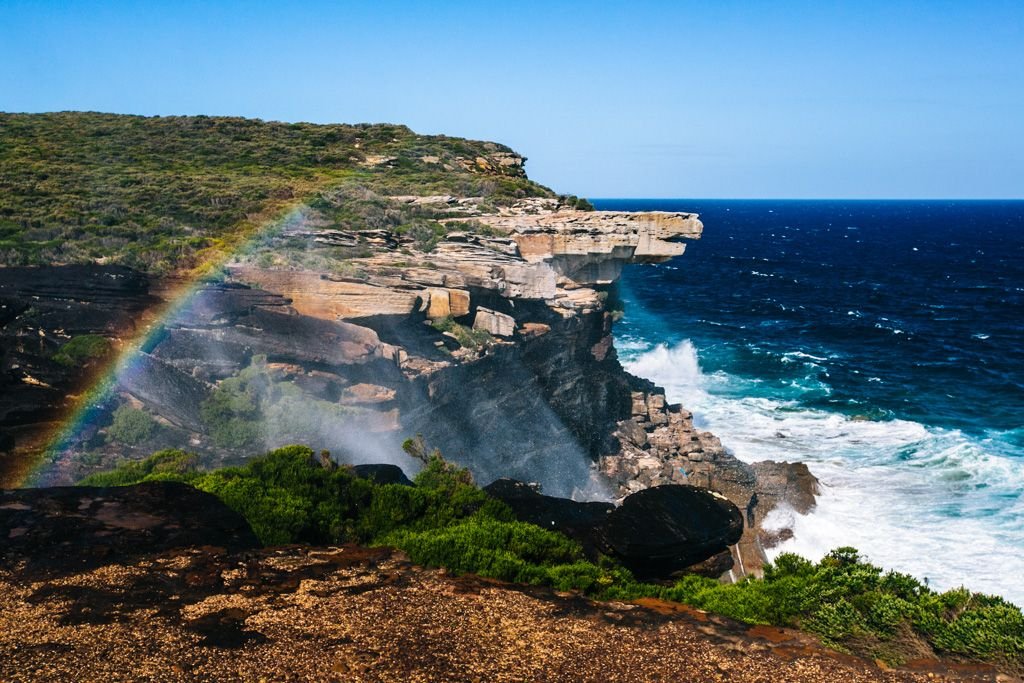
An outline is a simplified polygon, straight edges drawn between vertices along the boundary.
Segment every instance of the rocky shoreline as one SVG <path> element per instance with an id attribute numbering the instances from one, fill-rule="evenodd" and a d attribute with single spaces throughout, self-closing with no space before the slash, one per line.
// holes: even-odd
<path id="1" fill-rule="evenodd" d="M 773 537 L 760 528 L 767 513 L 782 503 L 803 513 L 813 508 L 818 483 L 802 464 L 740 462 L 712 434 L 695 429 L 688 411 L 666 401 L 663 389 L 627 373 L 618 362 L 612 338 L 616 279 L 627 264 L 662 262 L 684 253 L 682 240 L 699 238 L 703 227 L 695 214 L 574 211 L 552 200 L 528 199 L 495 211 L 476 199 L 441 196 L 390 199 L 452 218 L 449 231 L 427 252 L 407 235 L 379 229 L 348 233 L 318 225 L 315 216 L 303 215 L 267 237 L 225 267 L 225 277 L 202 286 L 173 318 L 155 322 L 161 329 L 132 372 L 119 379 L 108 412 L 121 403 L 141 408 L 159 421 L 163 439 L 200 452 L 217 465 L 237 460 L 237 453 L 213 442 L 199 408 L 220 383 L 245 371 L 256 359 L 269 384 L 297 387 L 303 401 L 332 404 L 334 428 L 305 424 L 310 442 L 330 442 L 338 458 L 361 462 L 417 433 L 485 481 L 504 476 L 543 482 L 550 494 L 570 495 L 566 481 L 582 488 L 594 468 L 613 499 L 662 483 L 687 483 L 722 493 L 744 513 L 744 535 L 721 565 L 732 565 L 731 577 L 758 573 Z M 77 368 L 58 367 L 50 358 L 53 341 L 88 333 L 118 340 L 130 332 L 162 286 L 129 269 L 100 266 L 3 269 L 0 290 L 5 312 L 6 407 L 0 414 L 3 431 L 17 438 L 39 424 L 39 417 L 75 390 Z M 134 449 L 104 442 L 102 420 L 84 429 L 52 471 L 48 483 L 70 483 L 126 454 L 146 455 L 147 442 Z M 267 266 L 260 254 L 298 249 L 332 255 L 339 245 L 356 245 L 363 251 L 340 269 Z M 370 455 L 336 443 L 362 433 Z"/>

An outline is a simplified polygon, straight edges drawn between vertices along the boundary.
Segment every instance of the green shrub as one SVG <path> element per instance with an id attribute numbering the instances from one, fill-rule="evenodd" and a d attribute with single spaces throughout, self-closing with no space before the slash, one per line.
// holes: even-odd
<path id="1" fill-rule="evenodd" d="M 72 367 L 83 365 L 96 360 L 102 359 L 110 353 L 112 345 L 105 337 L 98 335 L 82 335 L 74 337 L 63 344 L 53 356 L 53 360 L 65 366 Z"/>
<path id="2" fill-rule="evenodd" d="M 456 322 L 451 315 L 431 321 L 431 325 L 438 331 L 451 333 L 462 347 L 475 350 L 488 346 L 494 342 L 494 338 L 488 331 L 473 329 Z"/>
<path id="3" fill-rule="evenodd" d="M 417 531 L 402 530 L 382 537 L 378 542 L 398 547 L 408 553 L 413 561 L 426 566 L 444 567 L 456 573 L 472 573 L 498 579 L 533 584 L 552 583 L 549 570 L 552 565 L 582 562 L 582 552 L 579 545 L 564 536 L 533 525 L 515 521 L 500 521 L 481 516 L 476 516 L 444 527 Z"/>
<path id="4" fill-rule="evenodd" d="M 80 482 L 80 485 L 93 486 L 120 486 L 133 484 L 156 478 L 189 481 L 197 476 L 198 456 L 178 449 L 169 449 L 157 452 L 142 461 L 123 463 L 113 470 L 88 476 Z"/>
<path id="5" fill-rule="evenodd" d="M 553 197 L 553 192 L 528 180 L 519 167 L 494 167 L 484 174 L 459 162 L 510 149 L 458 138 L 417 135 L 404 126 L 290 124 L 229 117 L 146 117 L 74 112 L 0 115 L 0 266 L 103 261 L 160 273 L 193 267 L 212 254 L 226 254 L 251 233 L 304 200 L 341 229 L 393 227 L 421 218 L 412 207 L 396 215 L 387 195 L 430 194 L 487 197 L 497 205 L 528 196 Z M 426 250 L 436 243 L 435 227 L 429 226 L 416 239 Z M 368 166 L 364 162 L 371 156 L 392 158 L 394 163 Z M 340 197 L 333 191 L 340 186 L 354 189 Z M 439 164 L 423 162 L 423 157 L 438 157 Z"/>
<path id="6" fill-rule="evenodd" d="M 141 410 L 133 408 L 127 405 L 122 405 L 113 413 L 113 422 L 107 429 L 107 440 L 134 446 L 142 443 L 151 437 L 156 426 L 154 419 L 147 413 Z"/>

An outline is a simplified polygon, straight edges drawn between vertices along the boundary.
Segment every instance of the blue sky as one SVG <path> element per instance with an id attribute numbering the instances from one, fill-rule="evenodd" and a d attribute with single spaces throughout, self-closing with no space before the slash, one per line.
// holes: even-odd
<path id="1" fill-rule="evenodd" d="M 232 114 L 288 121 L 405 123 L 417 131 L 498 140 L 527 155 L 530 176 L 561 191 L 596 197 L 1024 197 L 1024 2 L 617 2 L 289 2 L 0 0 L 0 111 L 92 110 L 144 114 Z"/>

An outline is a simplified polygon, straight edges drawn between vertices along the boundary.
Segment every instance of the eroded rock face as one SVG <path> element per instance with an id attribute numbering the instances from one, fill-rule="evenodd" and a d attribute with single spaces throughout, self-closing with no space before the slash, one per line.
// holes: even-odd
<path id="1" fill-rule="evenodd" d="M 68 395 L 78 390 L 89 369 L 88 362 L 63 364 L 53 359 L 61 346 L 76 337 L 94 335 L 112 340 L 131 334 L 137 329 L 139 313 L 159 302 L 149 294 L 149 281 L 143 274 L 121 266 L 75 265 L 44 268 L 28 267 L 0 267 L 0 448 L 10 450 L 23 434 L 30 436 L 32 429 L 53 420 L 68 403 Z"/>

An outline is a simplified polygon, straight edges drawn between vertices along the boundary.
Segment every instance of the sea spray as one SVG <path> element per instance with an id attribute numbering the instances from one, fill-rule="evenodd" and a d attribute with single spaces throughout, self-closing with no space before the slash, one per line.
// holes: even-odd
<path id="1" fill-rule="evenodd" d="M 880 565 L 928 578 L 936 588 L 964 585 L 1024 603 L 1024 585 L 1009 585 L 1006 576 L 1024 576 L 1024 557 L 1008 550 L 1019 543 L 1024 526 L 1024 509 L 1015 493 L 1024 487 L 1024 472 L 1010 461 L 988 451 L 987 445 L 956 430 L 933 428 L 907 420 L 870 421 L 824 411 L 803 409 L 795 402 L 742 394 L 751 389 L 751 383 L 719 371 L 710 376 L 701 371 L 697 350 L 689 340 L 671 347 L 660 344 L 641 352 L 635 340 L 624 355 L 627 370 L 665 387 L 668 397 L 693 411 L 696 425 L 714 432 L 731 452 L 746 463 L 767 460 L 806 462 L 823 485 L 815 512 L 805 516 L 783 508 L 770 515 L 765 528 L 792 526 L 795 537 L 771 550 L 771 555 L 793 551 L 816 560 L 833 547 L 852 544 Z"/>

